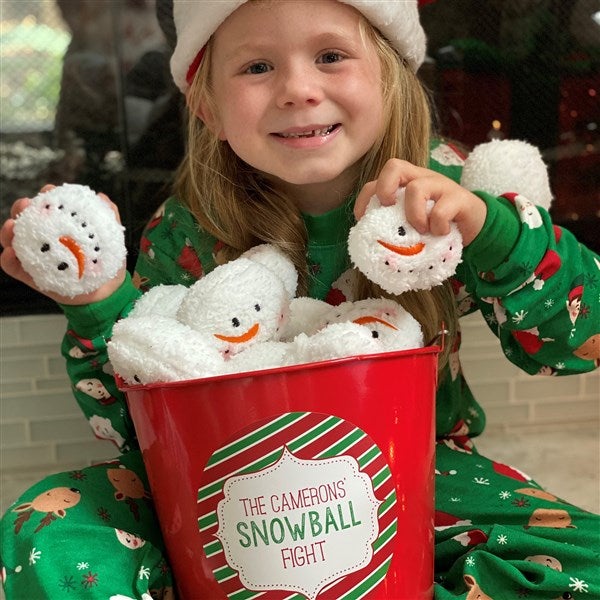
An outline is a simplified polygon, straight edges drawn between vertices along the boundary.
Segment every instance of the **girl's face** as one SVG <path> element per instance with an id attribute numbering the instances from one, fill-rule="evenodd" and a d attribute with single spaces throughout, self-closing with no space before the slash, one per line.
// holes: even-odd
<path id="1" fill-rule="evenodd" d="M 361 34 L 359 13 L 352 8 L 335 0 L 247 1 L 221 25 L 214 35 L 211 67 L 216 114 L 211 114 L 204 106 L 202 115 L 207 124 L 222 140 L 226 140 L 241 159 L 274 179 L 297 199 L 301 209 L 328 210 L 326 197 L 336 196 L 340 201 L 353 190 L 360 160 L 379 138 L 383 121 L 383 104 L 380 63 L 374 45 Z M 323 204 L 316 205 L 307 199 L 323 196 Z"/>

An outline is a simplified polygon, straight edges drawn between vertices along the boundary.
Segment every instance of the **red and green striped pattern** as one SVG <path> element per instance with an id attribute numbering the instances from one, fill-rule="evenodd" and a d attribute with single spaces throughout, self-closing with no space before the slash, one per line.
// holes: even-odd
<path id="1" fill-rule="evenodd" d="M 346 455 L 353 457 L 358 463 L 360 471 L 368 475 L 372 483 L 375 495 L 381 503 L 378 512 L 379 534 L 373 545 L 373 557 L 369 565 L 332 583 L 321 591 L 327 590 L 327 596 L 348 600 L 366 597 L 384 578 L 391 562 L 397 527 L 396 518 L 396 496 L 393 479 L 385 458 L 372 439 L 353 424 L 331 415 L 308 412 L 285 413 L 270 421 L 255 424 L 230 443 L 215 451 L 206 465 L 198 495 L 198 523 L 207 560 L 217 580 L 228 598 L 239 600 L 251 599 L 260 596 L 275 600 L 299 600 L 306 598 L 301 594 L 283 590 L 272 590 L 268 592 L 254 592 L 246 589 L 239 580 L 237 573 L 227 564 L 221 543 L 214 535 L 218 531 L 217 505 L 224 498 L 223 487 L 228 478 L 261 470 L 278 461 L 284 448 L 301 459 L 314 460 Z"/>

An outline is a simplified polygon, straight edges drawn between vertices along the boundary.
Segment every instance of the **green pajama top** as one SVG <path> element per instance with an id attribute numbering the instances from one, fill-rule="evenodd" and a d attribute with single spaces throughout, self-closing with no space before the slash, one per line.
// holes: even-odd
<path id="1" fill-rule="evenodd" d="M 598 365 L 600 354 L 600 260 L 593 252 L 579 244 L 570 232 L 553 225 L 547 212 L 540 208 L 531 215 L 520 216 L 512 197 L 493 197 L 483 192 L 477 192 L 487 205 L 487 217 L 482 231 L 466 249 L 452 283 L 460 316 L 479 309 L 488 325 L 497 337 L 507 358 L 529 374 L 564 375 L 589 371 Z M 127 314 L 140 292 L 159 284 L 190 284 L 216 266 L 215 257 L 222 244 L 202 230 L 190 212 L 174 199 L 168 199 L 149 222 L 142 236 L 139 255 L 133 279 L 128 277 L 119 290 L 103 301 L 85 306 L 63 306 L 69 324 L 62 348 L 76 399 L 98 436 L 112 439 L 123 452 L 137 447 L 134 430 L 126 409 L 126 403 L 106 365 L 106 344 L 115 321 Z M 310 295 L 335 304 L 346 299 L 344 275 L 350 265 L 347 250 L 347 234 L 354 222 L 351 198 L 343 205 L 321 216 L 304 215 L 309 238 L 307 259 L 311 276 Z M 450 366 L 442 376 L 437 395 L 437 437 L 478 435 L 484 429 L 485 419 L 460 370 L 457 345 L 452 350 Z M 429 167 L 459 181 L 461 170 L 459 160 L 444 160 L 452 148 L 440 142 Z M 100 421 L 104 427 L 94 427 Z"/>

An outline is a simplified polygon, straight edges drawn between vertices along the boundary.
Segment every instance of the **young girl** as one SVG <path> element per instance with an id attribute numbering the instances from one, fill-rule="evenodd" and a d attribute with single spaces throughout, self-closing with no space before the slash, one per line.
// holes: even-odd
<path id="1" fill-rule="evenodd" d="M 521 222 L 514 206 L 506 200 L 464 190 L 458 183 L 461 159 L 448 147 L 430 140 L 428 102 L 415 74 L 424 57 L 425 39 L 418 20 L 416 0 L 310 0 L 230 0 L 173 1 L 177 43 L 170 66 L 189 107 L 187 154 L 179 170 L 174 197 L 167 201 L 146 227 L 133 280 L 124 271 L 94 294 L 70 299 L 53 296 L 62 306 L 70 324 L 62 347 L 77 399 L 90 422 L 102 425 L 103 436 L 117 440 L 123 452 L 115 462 L 49 477 L 23 494 L 2 519 L 6 598 L 117 597 L 172 597 L 173 584 L 148 494 L 149 488 L 125 403 L 106 367 L 106 344 L 114 322 L 129 311 L 139 292 L 159 284 L 189 283 L 258 243 L 277 244 L 294 260 L 300 276 L 299 294 L 339 301 L 381 293 L 358 275 L 348 275 L 347 233 L 373 193 L 389 205 L 398 186 L 406 186 L 407 217 L 421 232 L 445 233 L 453 220 L 459 226 L 466 248 L 456 278 L 429 292 L 404 294 L 399 300 L 421 321 L 427 340 L 442 320 L 450 324 L 454 368 L 443 367 L 437 398 L 437 465 L 436 598 L 553 599 L 600 597 L 598 517 L 561 501 L 516 470 L 478 455 L 471 439 L 482 432 L 485 418 L 456 365 L 459 311 L 480 310 L 499 339 L 506 355 L 528 373 L 572 374 L 591 370 L 597 365 L 600 330 L 598 259 L 565 231 L 553 226 L 543 209 L 538 228 Z M 3 269 L 31 285 L 11 249 L 13 220 L 8 220 L 1 231 Z M 83 378 L 102 381 L 113 401 L 100 403 L 76 387 Z M 573 327 L 567 305 L 571 286 L 584 278 L 579 314 Z M 538 266 L 550 256 L 554 262 L 553 275 L 540 276 Z M 428 218 L 424 206 L 429 197 L 436 203 Z M 14 217 L 28 201 L 20 200 L 12 207 Z"/>

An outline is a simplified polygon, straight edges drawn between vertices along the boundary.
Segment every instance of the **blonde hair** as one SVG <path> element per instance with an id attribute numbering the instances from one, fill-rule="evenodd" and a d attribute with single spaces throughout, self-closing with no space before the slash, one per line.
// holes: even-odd
<path id="1" fill-rule="evenodd" d="M 189 105 L 187 151 L 176 177 L 175 194 L 186 204 L 203 229 L 225 244 L 223 255 L 225 261 L 235 258 L 248 249 L 260 243 L 271 243 L 285 251 L 294 263 L 299 273 L 298 295 L 308 294 L 309 279 L 306 261 L 307 234 L 302 216 L 297 206 L 253 168 L 239 158 L 226 142 L 220 141 L 196 115 L 201 101 L 212 111 L 219 111 L 214 104 L 210 75 L 211 45 L 209 40 L 199 69 L 191 86 L 188 98 Z M 428 165 L 431 116 L 427 94 L 417 77 L 384 37 L 361 15 L 361 33 L 365 42 L 373 44 L 380 58 L 385 121 L 379 138 L 363 159 L 355 187 L 360 190 L 366 182 L 375 179 L 389 158 L 400 158 L 420 166 Z M 443 322 L 449 331 L 440 365 L 444 365 L 456 328 L 455 305 L 450 287 L 447 283 L 432 290 L 406 293 L 394 298 L 421 323 L 426 341 L 434 337 Z M 390 296 L 359 273 L 356 298 Z"/>

